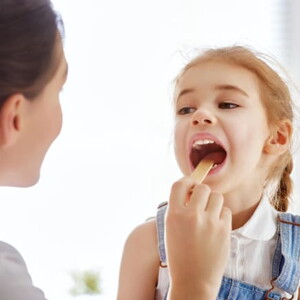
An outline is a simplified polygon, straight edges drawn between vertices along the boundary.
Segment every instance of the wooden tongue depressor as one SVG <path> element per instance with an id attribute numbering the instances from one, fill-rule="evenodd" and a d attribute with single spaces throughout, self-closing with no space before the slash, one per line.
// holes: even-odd
<path id="1" fill-rule="evenodd" d="M 214 161 L 209 159 L 204 159 L 200 161 L 200 162 L 194 170 L 192 174 L 191 173 L 191 177 L 197 180 L 198 184 L 202 183 L 202 182 L 213 166 L 214 165 Z"/>
<path id="2" fill-rule="evenodd" d="M 191 177 L 197 180 L 198 184 L 202 183 L 202 182 L 213 166 L 214 165 L 214 161 L 209 159 L 204 159 L 200 161 L 200 162 L 194 170 L 191 175 Z M 159 207 L 159 208 L 164 206 L 169 204 L 168 203 L 167 201 L 165 202 L 163 202 Z M 190 191 L 190 195 L 192 194 L 193 190 L 194 187 L 192 187 Z M 190 199 L 186 199 L 185 204 L 186 205 L 188 204 L 189 200 Z"/>
<path id="3" fill-rule="evenodd" d="M 204 159 L 200 161 L 200 162 L 194 170 L 191 175 L 192 178 L 196 179 L 198 184 L 201 184 L 213 166 L 214 165 L 214 161 L 209 159 Z M 194 187 L 194 186 L 190 188 L 189 195 L 185 202 L 185 205 L 189 205 L 188 204 L 190 200 L 189 196 L 193 193 Z"/>

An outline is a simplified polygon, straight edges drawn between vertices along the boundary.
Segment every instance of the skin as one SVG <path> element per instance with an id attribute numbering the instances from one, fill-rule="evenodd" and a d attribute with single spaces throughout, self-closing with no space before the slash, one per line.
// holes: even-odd
<path id="1" fill-rule="evenodd" d="M 292 129 L 291 123 L 284 119 L 270 130 L 265 109 L 261 101 L 259 91 L 259 81 L 253 73 L 241 67 L 221 62 L 211 61 L 201 63 L 192 67 L 184 73 L 178 83 L 175 91 L 176 103 L 175 152 L 178 164 L 185 176 L 172 185 L 166 217 L 166 246 L 170 278 L 169 300 L 198 299 L 216 299 L 230 250 L 230 231 L 246 223 L 252 215 L 262 196 L 263 188 L 270 166 L 287 149 Z M 121 264 L 118 295 L 118 300 L 135 299 L 155 300 L 155 288 L 157 281 L 159 262 L 156 234 L 155 220 L 141 225 L 132 232 L 125 245 Z M 201 185 L 189 176 L 193 170 L 189 158 L 189 145 L 191 137 L 198 133 L 211 134 L 221 142 L 227 153 L 226 161 L 217 171 L 208 175 Z M 192 186 L 194 192 L 189 196 Z M 190 201 L 185 205 L 187 197 Z M 188 248 L 189 256 L 185 255 Z"/>
<path id="2" fill-rule="evenodd" d="M 67 65 L 60 39 L 57 40 L 56 50 L 59 60 L 59 65 L 54 75 L 41 92 L 34 100 L 27 100 L 23 94 L 17 93 L 10 96 L 6 101 L 0 112 L 0 185 L 6 186 L 27 187 L 36 183 L 40 176 L 40 169 L 45 156 L 50 146 L 60 132 L 62 124 L 62 115 L 59 97 L 60 92 L 67 77 Z"/>

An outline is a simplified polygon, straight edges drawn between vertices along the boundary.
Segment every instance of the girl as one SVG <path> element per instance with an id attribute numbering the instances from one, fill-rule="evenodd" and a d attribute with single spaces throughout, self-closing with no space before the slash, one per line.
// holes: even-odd
<path id="1" fill-rule="evenodd" d="M 190 62 L 176 78 L 175 91 L 176 120 L 174 141 L 176 159 L 185 177 L 172 186 L 169 205 L 160 204 L 156 219 L 142 224 L 131 233 L 125 245 L 121 266 L 118 300 L 129 299 L 173 299 L 287 299 L 296 294 L 300 276 L 300 234 L 299 217 L 286 213 L 291 187 L 292 156 L 290 151 L 293 117 L 291 97 L 287 86 L 277 73 L 259 55 L 243 47 L 235 46 L 207 51 Z M 213 159 L 214 165 L 201 185 L 189 176 L 204 157 Z"/>
<path id="2" fill-rule="evenodd" d="M 62 123 L 62 117 L 59 99 L 59 94 L 67 76 L 67 65 L 62 47 L 61 36 L 58 29 L 60 22 L 54 12 L 49 0 L 1 0 L 0 11 L 0 143 L 0 185 L 6 186 L 27 187 L 35 184 L 38 180 L 42 162 L 49 147 L 60 131 Z M 40 300 L 45 299 L 43 292 L 34 287 L 23 260 L 19 253 L 12 246 L 0 241 L 0 299 L 7 300 L 27 299 L 34 300 Z"/>

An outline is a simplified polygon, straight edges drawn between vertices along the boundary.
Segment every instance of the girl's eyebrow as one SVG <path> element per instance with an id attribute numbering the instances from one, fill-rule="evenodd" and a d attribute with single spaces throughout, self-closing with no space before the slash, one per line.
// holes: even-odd
<path id="1" fill-rule="evenodd" d="M 237 92 L 247 97 L 249 97 L 249 95 L 242 89 L 236 86 L 228 84 L 223 84 L 225 85 L 219 85 L 215 86 L 214 90 L 228 90 Z M 191 88 L 187 88 L 189 89 L 183 89 L 179 94 L 177 98 L 177 101 L 182 96 L 189 93 L 195 92 L 195 89 Z"/>
<path id="2" fill-rule="evenodd" d="M 238 87 L 237 86 L 225 84 L 226 85 L 219 85 L 214 88 L 217 90 L 231 90 L 239 93 L 247 97 L 249 97 L 249 96 L 245 91 Z"/>
<path id="3" fill-rule="evenodd" d="M 195 91 L 194 89 L 183 89 L 179 94 L 177 97 L 177 102 L 179 98 L 184 95 L 188 93 L 191 93 Z"/>

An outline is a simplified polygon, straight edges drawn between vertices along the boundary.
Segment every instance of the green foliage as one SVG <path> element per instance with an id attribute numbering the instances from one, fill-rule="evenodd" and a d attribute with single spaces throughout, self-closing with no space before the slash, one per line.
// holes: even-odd
<path id="1" fill-rule="evenodd" d="M 74 283 L 74 285 L 70 292 L 73 296 L 84 295 L 97 295 L 101 294 L 101 290 L 100 285 L 101 280 L 99 272 L 86 270 L 88 271 L 73 272 L 71 275 L 73 279 Z"/>

